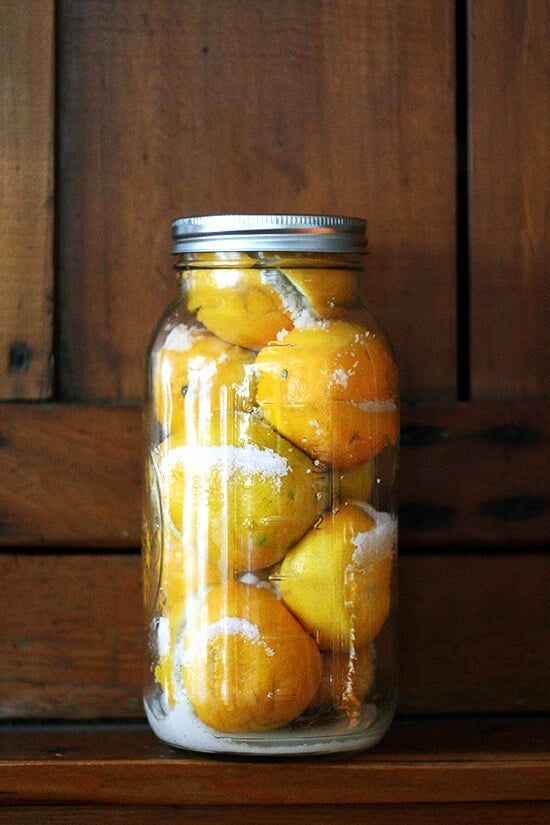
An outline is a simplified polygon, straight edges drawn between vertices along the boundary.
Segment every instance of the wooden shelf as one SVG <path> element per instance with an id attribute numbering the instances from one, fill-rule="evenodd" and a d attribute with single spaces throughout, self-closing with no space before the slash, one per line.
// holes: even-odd
<path id="1" fill-rule="evenodd" d="M 302 759 L 278 758 L 251 759 L 203 756 L 169 748 L 155 738 L 145 723 L 48 725 L 6 725 L 0 732 L 0 817 L 17 810 L 19 818 L 8 821 L 31 821 L 31 810 L 40 804 L 58 812 L 59 806 L 75 806 L 93 822 L 91 811 L 102 812 L 100 821 L 127 821 L 119 815 L 156 806 L 180 807 L 205 815 L 200 821 L 250 822 L 261 807 L 261 822 L 293 821 L 292 811 L 324 811 L 320 819 L 301 818 L 301 822 L 340 822 L 345 809 L 349 821 L 358 823 L 368 808 L 371 821 L 391 822 L 432 822 L 426 812 L 437 814 L 439 822 L 469 822 L 468 817 L 484 805 L 493 822 L 521 821 L 502 818 L 513 810 L 530 811 L 530 822 L 550 820 L 550 719 L 546 717 L 480 717 L 444 719 L 398 719 L 382 743 L 369 752 Z M 53 817 L 49 821 L 80 821 Z M 140 822 L 154 821 L 140 815 Z M 29 819 L 21 818 L 28 809 Z"/>

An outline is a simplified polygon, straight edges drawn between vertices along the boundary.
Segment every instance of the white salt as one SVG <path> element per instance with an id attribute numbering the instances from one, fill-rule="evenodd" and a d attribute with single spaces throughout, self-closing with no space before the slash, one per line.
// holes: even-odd
<path id="1" fill-rule="evenodd" d="M 247 639 L 252 642 L 259 642 L 261 637 L 258 627 L 247 620 L 239 617 L 234 617 L 228 616 L 217 621 L 208 626 L 207 635 L 207 640 L 211 641 L 220 636 L 239 635 Z"/>
<path id="2" fill-rule="evenodd" d="M 176 351 L 185 351 L 189 349 L 193 346 L 196 335 L 203 332 L 202 328 L 197 326 L 191 327 L 182 324 L 173 328 L 168 335 L 164 344 L 164 349 Z"/>
<path id="3" fill-rule="evenodd" d="M 295 328 L 316 327 L 326 328 L 327 322 L 320 320 L 308 309 L 304 309 L 301 313 L 293 316 L 293 320 Z"/>
<path id="4" fill-rule="evenodd" d="M 352 543 L 356 548 L 352 556 L 352 563 L 363 565 L 374 559 L 391 558 L 396 554 L 398 525 L 396 518 L 389 513 L 376 511 L 369 506 L 365 506 L 365 510 L 374 518 L 375 522 L 371 530 L 358 532 L 352 539 Z"/>
<path id="5" fill-rule="evenodd" d="M 391 399 L 387 399 L 383 400 L 359 402 L 349 401 L 350 404 L 366 412 L 375 413 L 390 412 L 396 410 L 397 407 L 395 401 Z"/>
<path id="6" fill-rule="evenodd" d="M 160 657 L 164 657 L 168 655 L 170 650 L 170 625 L 168 619 L 165 617 L 159 617 L 157 624 L 157 631 L 156 636 L 157 640 L 158 654 Z"/>
<path id="7" fill-rule="evenodd" d="M 209 626 L 207 637 L 209 642 L 219 636 L 225 637 L 234 635 L 239 636 L 253 643 L 260 644 L 269 656 L 275 655 L 274 650 L 268 646 L 262 638 L 258 627 L 246 619 L 238 617 L 233 617 L 229 616 L 221 619 Z"/>
<path id="8" fill-rule="evenodd" d="M 328 725 L 287 727 L 267 732 L 252 732 L 240 734 L 227 734 L 216 731 L 202 722 L 195 713 L 185 694 L 174 708 L 168 708 L 163 701 L 161 708 L 153 708 L 147 698 L 144 703 L 147 717 L 153 731 L 163 740 L 176 746 L 204 752 L 223 752 L 249 754 L 286 754 L 290 752 L 307 754 L 351 750 L 371 746 L 378 742 L 391 720 L 389 716 L 385 719 L 379 716 L 379 711 L 374 704 L 367 703 L 363 705 L 359 717 L 353 720 L 353 727 L 347 718 L 338 719 Z"/>
<path id="9" fill-rule="evenodd" d="M 276 291 L 281 301 L 283 308 L 296 325 L 296 319 L 302 318 L 305 313 L 308 318 L 313 317 L 308 304 L 303 294 L 293 286 L 293 285 L 281 272 L 274 270 L 261 270 L 261 281 L 266 283 Z"/>
<path id="10" fill-rule="evenodd" d="M 262 579 L 252 571 L 249 571 L 237 577 L 238 581 L 250 585 L 276 593 L 276 588 L 273 583 L 268 580 Z"/>
<path id="11" fill-rule="evenodd" d="M 349 374 L 342 368 L 338 368 L 334 370 L 332 376 L 333 382 L 345 388 L 347 386 L 349 378 Z"/>
<path id="12" fill-rule="evenodd" d="M 268 656 L 274 656 L 275 652 L 262 638 L 258 627 L 246 619 L 239 617 L 226 616 L 208 625 L 206 637 L 195 636 L 188 647 L 183 651 L 182 658 L 182 663 L 185 664 L 191 659 L 208 643 L 220 638 L 225 638 L 231 636 L 238 636 L 254 644 L 260 645 L 265 651 Z"/>
<path id="13" fill-rule="evenodd" d="M 166 457 L 167 470 L 179 462 L 211 472 L 214 468 L 230 475 L 240 472 L 247 474 L 256 474 L 266 477 L 282 477 L 293 471 L 286 458 L 270 448 L 262 448 L 251 444 L 244 447 L 229 445 L 222 446 L 206 445 L 189 445 L 178 447 L 170 451 Z"/>
<path id="14" fill-rule="evenodd" d="M 235 286 L 243 279 L 242 270 L 238 269 L 221 269 L 223 270 L 215 271 L 214 280 L 217 287 L 226 288 L 230 288 Z"/>
<path id="15" fill-rule="evenodd" d="M 200 382 L 206 382 L 216 374 L 217 370 L 217 365 L 216 361 L 212 359 L 208 359 L 203 356 L 196 356 L 189 359 L 188 366 L 189 371 L 195 373 L 200 373 Z M 208 392 L 210 392 L 210 388 L 208 387 Z"/>

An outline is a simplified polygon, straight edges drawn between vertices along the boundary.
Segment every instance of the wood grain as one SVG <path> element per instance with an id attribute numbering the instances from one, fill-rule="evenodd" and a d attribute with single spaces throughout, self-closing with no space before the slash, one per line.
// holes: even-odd
<path id="1" fill-rule="evenodd" d="M 545 402 L 495 402 L 491 403 L 461 403 L 437 406 L 412 406 L 404 410 L 401 438 L 401 466 L 399 492 L 400 510 L 400 533 L 402 541 L 422 547 L 432 544 L 479 547 L 485 545 L 517 547 L 534 545 L 547 545 L 550 537 L 550 474 L 547 460 L 550 443 L 550 410 Z"/>
<path id="2" fill-rule="evenodd" d="M 4 0 L 0 5 L 0 172 L 0 248 L 2 252 L 0 271 L 0 399 L 38 399 L 50 397 L 52 388 L 53 298 L 53 93 L 54 71 L 54 1 L 50 0 L 38 3 L 27 0 Z"/>
<path id="3" fill-rule="evenodd" d="M 367 820 L 370 825 L 478 825 L 482 822 L 489 822 L 493 825 L 517 825 L 523 821 L 533 825 L 547 825 L 550 815 L 550 803 L 525 801 L 498 803 L 430 803 L 367 805 L 318 805 L 311 803 L 306 806 L 272 805 L 186 806 L 163 806 L 73 805 L 8 806 L 0 809 L 0 822 L 9 825 L 35 825 L 39 819 L 52 825 L 117 825 L 140 823 L 140 825 L 184 825 L 188 823 L 204 825 L 218 825 L 222 821 L 228 825 L 320 825 L 336 824 L 363 825 Z M 37 782 L 41 781 L 37 770 Z"/>
<path id="4" fill-rule="evenodd" d="M 474 398 L 533 398 L 547 395 L 550 384 L 550 326 L 548 322 L 550 311 L 550 120 L 548 101 L 550 97 L 550 9 L 546 0 L 526 0 L 520 3 L 503 4 L 494 0 L 474 0 L 471 5 L 471 311 L 472 392 Z"/>
<path id="5" fill-rule="evenodd" d="M 357 214 L 369 219 L 370 254 L 367 292 L 396 345 L 407 397 L 455 397 L 455 226 L 454 43 L 451 1 L 418 0 L 413 8 L 406 0 L 360 2 L 297 0 L 265 5 L 264 0 L 175 4 L 169 1 L 63 0 L 58 4 L 60 151 L 59 211 L 60 385 L 64 400 L 123 401 L 142 397 L 142 353 L 157 316 L 176 290 L 168 252 L 170 221 L 179 215 L 218 212 L 319 212 Z"/>
<path id="6" fill-rule="evenodd" d="M 136 547 L 140 541 L 141 481 L 143 453 L 139 410 L 122 408 L 68 407 L 53 405 L 1 405 L 0 410 L 0 451 L 2 455 L 0 491 L 0 531 L 3 543 L 10 545 L 62 545 Z"/>
<path id="7" fill-rule="evenodd" d="M 184 806 L 220 807 L 220 817 L 227 806 L 229 816 L 247 808 L 268 813 L 298 805 L 303 813 L 309 806 L 355 813 L 353 806 L 514 802 L 519 801 L 548 802 L 550 765 L 548 722 L 522 720 L 521 727 L 502 720 L 495 726 L 480 720 L 441 721 L 427 726 L 419 719 L 406 731 L 398 722 L 381 746 L 370 752 L 299 760 L 233 760 L 225 758 L 206 758 L 183 751 L 177 752 L 155 741 L 152 734 L 144 732 L 125 733 L 124 728 L 100 729 L 91 736 L 76 729 L 70 734 L 16 732 L 5 737 L 1 747 L 0 793 L 4 804 L 14 803 Z M 32 757 L 22 755 L 20 750 L 35 737 Z M 508 727 L 508 744 L 503 750 L 500 729 Z M 545 746 L 531 749 L 531 740 L 540 740 L 545 735 Z M 455 745 L 454 734 L 458 733 L 459 745 Z"/>
<path id="8" fill-rule="evenodd" d="M 547 546 L 550 538 L 550 409 L 546 402 L 518 403 L 488 403 L 411 406 L 404 408 L 399 492 L 401 544 L 423 548 L 445 546 Z M 4 405 L 0 405 L 0 542 L 1 547 L 57 545 L 116 548 L 139 547 L 143 445 L 138 408 L 59 405 Z"/>
<path id="9" fill-rule="evenodd" d="M 523 553 L 519 555 L 460 556 L 445 554 L 403 556 L 399 562 L 400 596 L 398 623 L 400 658 L 400 711 L 432 715 L 446 713 L 548 712 L 550 708 L 550 666 L 543 652 L 550 649 L 550 618 L 547 608 L 547 591 L 550 578 L 550 555 Z M 11 598 L 0 604 L 0 672 L 0 716 L 5 719 L 67 719 L 142 718 L 143 630 L 139 560 L 137 555 L 24 555 L 4 554 L 0 556 L 0 579 Z"/>

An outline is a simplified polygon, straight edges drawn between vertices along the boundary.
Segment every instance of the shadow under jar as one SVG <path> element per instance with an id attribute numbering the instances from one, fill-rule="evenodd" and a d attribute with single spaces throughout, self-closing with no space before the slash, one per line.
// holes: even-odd
<path id="1" fill-rule="evenodd" d="M 178 287 L 176 297 L 159 320 L 150 345 L 144 423 L 147 451 L 143 530 L 143 570 L 149 659 L 146 670 L 145 707 L 150 726 L 161 739 L 173 745 L 204 752 L 289 755 L 354 750 L 375 745 L 389 728 L 397 703 L 395 625 L 397 533 L 395 482 L 399 429 L 398 372 L 391 346 L 380 324 L 361 300 L 367 229 L 362 219 L 316 215 L 216 215 L 176 219 L 172 225 Z"/>

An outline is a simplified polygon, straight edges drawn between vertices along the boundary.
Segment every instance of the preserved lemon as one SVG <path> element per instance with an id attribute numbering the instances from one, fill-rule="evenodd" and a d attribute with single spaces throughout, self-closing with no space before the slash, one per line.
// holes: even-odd
<path id="1" fill-rule="evenodd" d="M 281 598 L 323 649 L 348 650 L 366 645 L 377 636 L 389 612 L 392 565 L 396 544 L 396 525 L 388 514 L 379 514 L 372 510 L 346 503 L 329 513 L 287 553 L 281 564 L 279 572 Z"/>
<path id="2" fill-rule="evenodd" d="M 196 713 L 207 725 L 220 731 L 258 731 L 278 728 L 292 721 L 303 712 L 318 691 L 321 675 L 321 659 L 316 644 L 281 602 L 269 590 L 240 583 L 235 583 L 211 591 L 189 626 L 185 637 L 183 663 L 183 682 L 189 699 Z"/>
<path id="3" fill-rule="evenodd" d="M 165 434 L 177 432 L 186 433 L 189 429 L 191 438 L 193 431 L 208 424 L 215 413 L 244 410 L 251 405 L 254 389 L 252 366 L 255 355 L 240 347 L 226 343 L 198 326 L 190 327 L 181 324 L 172 329 L 156 357 L 153 382 L 153 398 L 155 414 Z"/>
<path id="4" fill-rule="evenodd" d="M 396 444 L 400 422 L 397 406 L 397 368 L 387 344 L 383 338 L 348 321 L 336 320 L 322 322 L 292 330 L 278 341 L 268 345 L 259 352 L 256 361 L 258 380 L 256 397 L 263 416 L 278 431 L 313 457 L 343 469 L 365 462 L 377 455 L 386 444 Z"/>
<path id="5" fill-rule="evenodd" d="M 254 570 L 271 566 L 312 526 L 329 502 L 329 485 L 326 477 L 308 456 L 282 437 L 257 416 L 244 414 L 230 420 L 222 441 L 192 445 L 172 438 L 162 445 L 163 457 L 160 463 L 164 498 L 174 528 L 182 537 L 183 545 L 206 561 L 228 571 Z"/>

